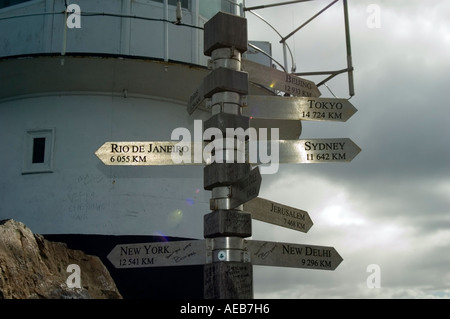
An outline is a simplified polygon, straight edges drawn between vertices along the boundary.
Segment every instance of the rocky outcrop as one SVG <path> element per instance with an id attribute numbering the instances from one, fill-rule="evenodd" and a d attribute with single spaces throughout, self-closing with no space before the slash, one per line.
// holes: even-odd
<path id="1" fill-rule="evenodd" d="M 41 298 L 52 299 L 118 299 L 122 298 L 116 286 L 107 269 L 98 257 L 86 254 L 81 251 L 68 249 L 65 243 L 52 242 L 45 239 L 41 235 L 35 234 L 21 222 L 9 219 L 0 221 L 0 299 L 37 299 Z"/>

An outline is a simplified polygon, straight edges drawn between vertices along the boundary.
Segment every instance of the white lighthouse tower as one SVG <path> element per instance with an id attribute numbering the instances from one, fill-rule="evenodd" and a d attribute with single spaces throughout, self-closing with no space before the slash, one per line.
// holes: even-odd
<path id="1" fill-rule="evenodd" d="M 74 247 L 98 253 L 102 259 L 115 244 L 141 236 L 170 240 L 170 238 L 203 238 L 203 214 L 208 213 L 210 194 L 203 189 L 203 166 L 106 166 L 93 154 L 105 141 L 170 141 L 172 131 L 178 127 L 192 128 L 195 119 L 204 119 L 208 115 L 198 112 L 190 116 L 186 110 L 188 98 L 208 72 L 207 59 L 203 54 L 203 24 L 219 11 L 242 15 L 240 1 L 214 0 L 9 0 L 0 3 L 0 219 L 10 218 L 23 222 L 35 233 L 55 235 L 58 240 L 66 238 Z M 144 296 L 158 296 L 172 292 L 155 289 Z M 110 268 L 113 276 L 122 276 L 126 271 L 116 272 Z M 258 88 L 250 86 L 251 94 L 258 94 Z M 152 270 L 156 278 L 164 270 Z M 183 292 L 172 296 L 184 296 Z"/>

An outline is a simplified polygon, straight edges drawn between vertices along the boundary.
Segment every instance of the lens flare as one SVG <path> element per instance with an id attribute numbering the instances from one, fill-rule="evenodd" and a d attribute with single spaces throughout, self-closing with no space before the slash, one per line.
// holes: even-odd
<path id="1" fill-rule="evenodd" d="M 167 219 L 167 223 L 169 227 L 177 227 L 180 223 L 182 219 L 183 215 L 183 213 L 181 209 L 177 209 L 168 214 Z"/>
<path id="2" fill-rule="evenodd" d="M 167 242 L 169 241 L 167 236 L 163 233 L 159 231 L 157 231 L 153 234 L 156 236 L 157 236 L 161 237 L 162 241 L 161 239 L 162 242 Z"/>

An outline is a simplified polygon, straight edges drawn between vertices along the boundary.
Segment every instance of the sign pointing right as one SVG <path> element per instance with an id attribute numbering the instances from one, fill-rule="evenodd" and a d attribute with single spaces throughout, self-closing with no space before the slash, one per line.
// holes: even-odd
<path id="1" fill-rule="evenodd" d="M 243 115 L 255 118 L 266 118 L 275 119 L 298 120 L 346 122 L 357 110 L 347 99 L 329 98 L 305 97 L 291 97 L 269 96 L 264 96 L 250 95 L 247 99 L 247 107 L 243 108 Z"/>
<path id="2" fill-rule="evenodd" d="M 306 233 L 312 227 L 313 223 L 307 212 L 305 211 L 258 197 L 257 197 L 243 204 L 243 210 L 251 213 L 253 219 L 254 219 L 295 230 Z"/>
<path id="3" fill-rule="evenodd" d="M 327 139 L 314 139 L 292 140 L 279 140 L 277 145 L 278 149 L 272 150 L 272 143 L 267 143 L 267 145 L 262 145 L 268 149 L 267 153 L 279 155 L 277 159 L 272 159 L 272 163 L 305 163 L 348 162 L 352 160 L 361 150 L 353 141 L 347 138 L 329 138 Z M 256 164 L 263 163 L 256 149 L 261 147 L 261 141 L 254 141 L 250 140 L 248 143 L 249 163 Z"/>
<path id="4" fill-rule="evenodd" d="M 344 260 L 333 247 L 296 244 L 290 243 L 249 240 L 247 243 L 250 254 L 251 264 L 256 265 L 303 268 L 326 270 L 335 270 L 339 264 Z"/>
<path id="5" fill-rule="evenodd" d="M 321 95 L 321 93 L 315 84 L 315 83 L 309 80 L 301 78 L 295 75 L 284 72 L 249 60 L 243 59 L 242 62 L 242 70 L 248 73 L 248 78 L 250 82 L 258 83 L 271 89 L 275 89 L 295 96 L 300 96 L 317 97 Z"/>

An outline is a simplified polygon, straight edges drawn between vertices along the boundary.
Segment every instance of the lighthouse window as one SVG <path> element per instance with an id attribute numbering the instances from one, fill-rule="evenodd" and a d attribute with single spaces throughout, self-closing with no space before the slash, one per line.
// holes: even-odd
<path id="1" fill-rule="evenodd" d="M 181 7 L 184 8 L 188 9 L 189 4 L 189 0 L 181 0 Z M 176 7 L 178 0 L 168 0 L 168 4 Z M 164 3 L 164 0 L 151 0 L 157 2 Z"/>
<path id="2" fill-rule="evenodd" d="M 53 171 L 53 151 L 54 129 L 42 129 L 38 130 L 27 130 L 25 136 L 25 147 L 22 174 L 39 173 L 47 173 Z"/>
<path id="3" fill-rule="evenodd" d="M 45 137 L 39 137 L 33 139 L 33 148 L 32 159 L 32 163 L 44 163 L 45 147 L 46 141 Z"/>
<path id="4" fill-rule="evenodd" d="M 238 15 L 240 14 L 240 7 L 243 1 L 241 0 L 236 1 L 224 0 L 210 0 L 206 1 L 203 1 L 200 6 L 200 15 L 205 18 L 208 19 L 212 18 L 214 15 L 220 11 Z"/>

